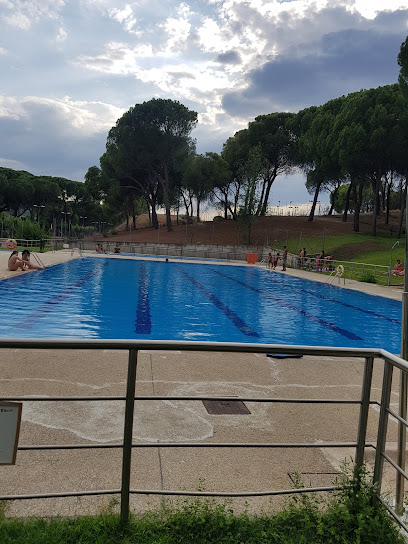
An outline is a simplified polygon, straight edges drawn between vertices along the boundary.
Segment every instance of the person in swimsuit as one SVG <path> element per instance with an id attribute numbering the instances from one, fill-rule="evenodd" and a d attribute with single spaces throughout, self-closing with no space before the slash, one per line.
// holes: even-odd
<path id="1" fill-rule="evenodd" d="M 19 269 L 24 270 L 25 268 L 25 262 L 21 259 L 18 256 L 18 251 L 14 250 L 10 256 L 8 262 L 8 270 L 12 271 L 16 271 Z"/>
<path id="2" fill-rule="evenodd" d="M 405 275 L 404 274 L 404 269 L 403 265 L 400 260 L 399 258 L 396 263 L 392 272 L 391 271 L 392 275 L 401 276 Z"/>
<path id="3" fill-rule="evenodd" d="M 30 261 L 30 254 L 29 250 L 24 250 L 22 253 L 22 260 L 25 264 L 25 265 L 28 269 L 39 270 L 44 270 L 44 267 L 40 266 L 33 265 Z"/>
<path id="4" fill-rule="evenodd" d="M 288 252 L 286 245 L 284 245 L 284 248 L 282 258 L 282 271 L 286 271 L 287 256 Z"/>

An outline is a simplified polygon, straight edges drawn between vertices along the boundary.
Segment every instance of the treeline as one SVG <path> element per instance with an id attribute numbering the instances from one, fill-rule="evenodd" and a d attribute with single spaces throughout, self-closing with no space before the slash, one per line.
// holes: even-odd
<path id="1" fill-rule="evenodd" d="M 398 84 L 353 93 L 330 101 L 319 107 L 309 107 L 297 113 L 275 113 L 260 116 L 225 142 L 221 153 L 196 154 L 190 134 L 196 123 L 196 114 L 177 102 L 155 99 L 131 108 L 109 132 L 106 152 L 101 158 L 101 168 L 93 167 L 88 170 L 85 184 L 96 197 L 114 206 L 122 206 L 134 219 L 143 199 L 151 212 L 153 225 L 157 227 L 156 207 L 162 204 L 167 210 L 167 229 L 172 230 L 170 209 L 184 210 L 189 221 L 195 216 L 199 221 L 201 203 L 208 201 L 221 210 L 225 219 L 229 216 L 250 226 L 254 218 L 267 214 L 271 188 L 278 175 L 301 170 L 305 173 L 307 190 L 314 196 L 308 220 L 313 220 L 320 191 L 330 191 L 332 205 L 330 213 L 335 209 L 342 212 L 344 221 L 351 210 L 354 214 L 354 231 L 358 232 L 360 211 L 372 211 L 372 234 L 376 235 L 377 214 L 385 212 L 387 221 L 390 209 L 397 207 L 401 210 L 401 226 L 407 188 L 408 162 L 408 105 Z"/>
<path id="2" fill-rule="evenodd" d="M 354 231 L 358 232 L 360 212 L 372 211 L 372 236 L 376 235 L 377 217 L 385 212 L 387 222 L 391 208 L 401 210 L 397 237 L 401 235 L 407 191 L 408 165 L 408 38 L 402 45 L 398 60 L 401 70 L 398 84 L 363 90 L 293 113 L 279 112 L 260 116 L 225 142 L 221 153 L 197 154 L 191 134 L 197 123 L 197 114 L 175 100 L 155 99 L 134 106 L 122 116 L 108 134 L 105 152 L 100 159 L 100 165 L 89 167 L 84 183 L 46 176 L 37 176 L 4 168 L 0 168 L 0 210 L 16 216 L 30 216 L 54 228 L 69 217 L 69 227 L 79 228 L 94 222 L 115 224 L 126 219 L 128 228 L 131 219 L 135 228 L 138 214 L 148 212 L 154 227 L 158 228 L 157 208 L 165 207 L 168 231 L 172 230 L 172 213 L 183 211 L 188 221 L 200 220 L 200 210 L 203 202 L 210 202 L 224 217 L 243 222 L 248 228 L 248 240 L 253 219 L 267 214 L 272 185 L 278 176 L 301 170 L 305 176 L 307 189 L 313 197 L 309 220 L 313 220 L 320 192 L 329 190 L 332 204 L 329 214 L 335 209 L 346 221 L 349 213 L 353 211 Z"/>
<path id="3" fill-rule="evenodd" d="M 354 231 L 359 232 L 360 212 L 372 211 L 372 233 L 375 237 L 378 214 L 385 212 L 387 222 L 391 209 L 401 209 L 400 222 L 397 237 L 401 235 L 402 223 L 407 191 L 408 159 L 408 101 L 406 96 L 408 84 L 408 38 L 402 45 L 398 60 L 401 67 L 399 84 L 364 90 L 334 99 L 321 106 L 313 106 L 296 113 L 274 113 L 260 116 L 225 142 L 221 153 L 197 154 L 190 135 L 197 122 L 197 114 L 176 101 L 156 99 L 135 106 L 123 115 L 109 133 L 105 152 L 100 161 L 100 167 L 91 167 L 86 176 L 86 183 L 95 197 L 115 207 L 122 206 L 134 221 L 142 200 L 148 208 L 154 227 L 158 227 L 156 212 L 157 206 L 165 206 L 168 230 L 172 230 L 170 210 L 184 209 L 188 221 L 200 217 L 200 208 L 203 202 L 209 202 L 225 216 L 247 224 L 249 233 L 254 218 L 267 214 L 272 185 L 279 175 L 301 170 L 305 174 L 307 190 L 314 196 L 308 220 L 313 220 L 320 191 L 330 191 L 332 205 L 329 213 L 341 212 L 345 222 L 349 213 L 353 211 Z"/>
<path id="4" fill-rule="evenodd" d="M 97 223 L 107 223 L 111 216 L 106 217 L 104 207 L 91 195 L 83 182 L 79 182 L 59 177 L 45 176 L 37 176 L 25 171 L 19 171 L 0 167 L 0 206 L 1 236 L 11 236 L 37 239 L 53 233 L 60 235 L 77 235 L 87 229 L 92 231 Z"/>

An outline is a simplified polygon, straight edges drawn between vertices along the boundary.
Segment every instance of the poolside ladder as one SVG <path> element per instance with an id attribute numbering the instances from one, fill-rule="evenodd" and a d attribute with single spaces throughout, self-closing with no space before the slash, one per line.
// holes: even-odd
<path id="1" fill-rule="evenodd" d="M 345 278 L 344 273 L 342 274 L 336 269 L 334 269 L 327 278 L 326 282 L 324 283 L 328 283 L 330 281 L 331 285 L 333 283 L 336 277 L 337 277 L 339 281 L 339 285 L 341 283 L 341 279 L 343 276 L 343 282 L 345 286 Z"/>
<path id="2" fill-rule="evenodd" d="M 38 265 L 45 269 L 46 268 L 39 256 L 35 253 L 31 253 L 32 257 L 33 255 Z"/>

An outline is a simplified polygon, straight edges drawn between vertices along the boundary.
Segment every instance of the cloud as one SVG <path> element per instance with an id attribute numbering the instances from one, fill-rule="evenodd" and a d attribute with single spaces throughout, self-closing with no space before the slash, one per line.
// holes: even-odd
<path id="1" fill-rule="evenodd" d="M 87 168 L 92 164 L 97 164 L 104 150 L 108 131 L 124 111 L 110 105 L 97 102 L 89 102 L 73 101 L 67 97 L 62 100 L 56 100 L 34 97 L 24 97 L 20 99 L 2 96 L 0 100 L 0 146 L 3 156 L 9 161 L 24 165 L 26 169 L 35 174 L 61 175 L 69 178 L 82 180 Z M 5 165 L 4 158 L 1 162 Z"/>
<path id="2" fill-rule="evenodd" d="M 397 82 L 398 70 L 396 59 L 403 36 L 399 34 L 380 33 L 372 31 L 345 30 L 323 36 L 321 40 L 315 43 L 289 49 L 285 53 L 272 58 L 261 67 L 250 72 L 246 78 L 247 88 L 240 91 L 225 94 L 222 104 L 226 111 L 232 115 L 243 117 L 276 111 L 295 111 L 310 105 L 319 105 L 333 98 L 366 88 Z"/>
<path id="3" fill-rule="evenodd" d="M 60 12 L 65 5 L 65 0 L 14 0 L 13 2 L 5 1 L 2 2 L 7 11 L 2 15 L 2 19 L 6 24 L 21 30 L 29 30 L 32 24 L 44 18 L 51 19 L 55 19 L 59 17 Z"/>
<path id="4" fill-rule="evenodd" d="M 228 52 L 218 54 L 216 58 L 215 57 L 215 62 L 223 64 L 233 64 L 231 65 L 241 64 L 242 62 L 241 56 L 235 51 L 226 51 Z"/>

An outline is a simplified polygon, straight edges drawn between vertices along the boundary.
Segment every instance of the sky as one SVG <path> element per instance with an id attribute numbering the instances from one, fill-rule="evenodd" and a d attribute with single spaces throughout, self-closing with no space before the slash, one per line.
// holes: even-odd
<path id="1" fill-rule="evenodd" d="M 162 0 L 0 0 L 0 166 L 81 181 L 90 166 L 99 164 L 99 158 L 104 152 L 108 131 L 131 106 L 156 98 L 177 100 L 198 114 L 198 124 L 192 135 L 196 140 L 198 153 L 221 152 L 223 143 L 259 115 L 281 111 L 295 112 L 312 105 L 320 105 L 333 98 L 366 88 L 395 83 L 399 72 L 397 57 L 401 44 L 408 35 L 408 0 L 193 0 L 182 2 Z M 270 205 L 306 204 L 311 198 L 304 186 L 304 176 L 300 173 L 278 178 L 272 188 Z M 328 202 L 328 194 L 320 196 L 321 205 Z"/>

